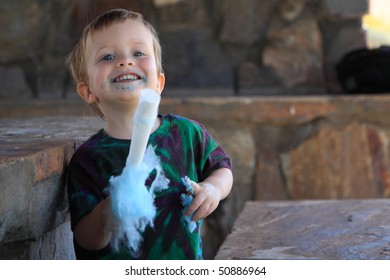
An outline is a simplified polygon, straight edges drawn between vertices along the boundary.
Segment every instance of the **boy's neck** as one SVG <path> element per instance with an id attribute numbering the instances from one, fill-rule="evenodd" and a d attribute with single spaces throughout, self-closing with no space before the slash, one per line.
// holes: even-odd
<path id="1" fill-rule="evenodd" d="M 106 118 L 106 124 L 105 129 L 104 129 L 107 134 L 114 138 L 121 139 L 127 139 L 127 140 L 131 139 L 132 134 L 133 130 L 133 117 L 128 117 L 130 118 L 118 118 L 112 119 Z M 161 122 L 160 118 L 156 117 L 151 133 L 152 133 L 157 130 L 158 127 L 160 126 Z"/>

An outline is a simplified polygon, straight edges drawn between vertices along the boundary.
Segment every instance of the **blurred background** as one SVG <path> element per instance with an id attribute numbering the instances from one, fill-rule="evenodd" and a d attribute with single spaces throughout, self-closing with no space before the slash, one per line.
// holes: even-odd
<path id="1" fill-rule="evenodd" d="M 3 29 L 0 35 L 0 99 L 51 98 L 74 98 L 74 87 L 64 64 L 64 58 L 76 42 L 83 27 L 94 17 L 109 9 L 117 7 L 131 9 L 142 13 L 158 30 L 163 48 L 163 60 L 167 79 L 165 95 L 170 96 L 249 96 L 334 94 L 342 92 L 336 76 L 335 66 L 345 54 L 352 50 L 369 46 L 375 47 L 388 42 L 389 21 L 386 16 L 389 4 L 384 0 L 372 0 L 369 5 L 368 0 L 269 0 L 265 1 L 249 0 L 112 0 L 0 0 L 0 23 Z"/>

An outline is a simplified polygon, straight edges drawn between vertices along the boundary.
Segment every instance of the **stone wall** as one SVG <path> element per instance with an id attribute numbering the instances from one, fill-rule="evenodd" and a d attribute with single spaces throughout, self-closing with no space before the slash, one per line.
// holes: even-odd
<path id="1" fill-rule="evenodd" d="M 160 35 L 163 48 L 163 60 L 167 78 L 166 94 L 172 96 L 284 95 L 337 93 L 341 91 L 336 80 L 334 66 L 344 54 L 353 49 L 365 46 L 365 37 L 361 27 L 361 16 L 367 12 L 367 0 L 270 0 L 266 1 L 250 0 L 169 0 L 82 0 L 5 0 L 0 2 L 0 23 L 4 30 L 0 35 L 0 99 L 50 98 L 54 99 L 74 97 L 74 87 L 64 65 L 64 58 L 74 45 L 86 23 L 97 15 L 111 8 L 120 7 L 139 11 L 154 24 Z"/>

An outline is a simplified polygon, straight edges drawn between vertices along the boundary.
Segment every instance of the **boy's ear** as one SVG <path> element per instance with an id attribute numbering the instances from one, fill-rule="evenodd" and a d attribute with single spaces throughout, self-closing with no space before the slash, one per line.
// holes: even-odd
<path id="1" fill-rule="evenodd" d="M 77 85 L 77 91 L 80 97 L 84 99 L 87 103 L 92 104 L 96 102 L 97 101 L 97 97 L 91 92 L 88 86 L 85 82 L 79 82 Z"/>
<path id="2" fill-rule="evenodd" d="M 162 73 L 161 72 L 158 78 L 157 92 L 161 95 L 162 92 L 164 88 L 165 82 L 165 75 Z"/>

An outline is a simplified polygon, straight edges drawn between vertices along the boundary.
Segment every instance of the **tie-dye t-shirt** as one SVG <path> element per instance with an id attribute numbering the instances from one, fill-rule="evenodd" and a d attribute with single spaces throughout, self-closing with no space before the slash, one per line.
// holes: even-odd
<path id="1" fill-rule="evenodd" d="M 198 222 L 195 230 L 190 230 L 183 214 L 183 207 L 180 196 L 187 191 L 181 179 L 186 176 L 194 181 L 201 182 L 215 170 L 223 167 L 231 169 L 231 162 L 229 157 L 201 124 L 185 118 L 173 115 L 159 115 L 162 121 L 160 126 L 150 137 L 148 144 L 155 147 L 155 153 L 160 159 L 162 168 L 166 178 L 170 181 L 167 189 L 155 193 L 155 200 L 156 214 L 153 228 L 148 226 L 143 233 L 143 241 L 136 256 L 125 247 L 117 252 L 111 249 L 110 245 L 100 251 L 89 251 L 81 248 L 74 239 L 75 254 L 78 259 L 202 259 L 201 227 L 202 221 Z M 112 138 L 102 130 L 90 138 L 77 149 L 68 167 L 68 191 L 72 228 L 101 201 L 107 197 L 105 191 L 111 176 L 119 176 L 124 168 L 131 141 Z M 150 186 L 155 176 L 152 172 L 146 181 L 146 186 Z"/>

